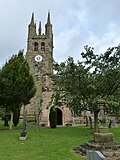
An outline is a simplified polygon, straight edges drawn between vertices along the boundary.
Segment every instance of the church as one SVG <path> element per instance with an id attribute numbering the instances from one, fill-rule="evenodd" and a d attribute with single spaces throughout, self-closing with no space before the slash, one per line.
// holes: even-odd
<path id="1" fill-rule="evenodd" d="M 28 26 L 28 32 L 27 47 L 26 58 L 30 67 L 30 71 L 32 74 L 35 81 L 36 89 L 36 93 L 35 95 L 31 100 L 30 104 L 26 106 L 27 111 L 27 115 L 30 116 L 36 117 L 39 112 L 40 118 L 40 125 L 45 124 L 43 125 L 49 126 L 49 117 L 50 109 L 49 104 L 52 94 L 52 82 L 49 75 L 53 74 L 53 35 L 52 26 L 50 18 L 50 12 L 48 12 L 47 19 L 47 21 L 45 25 L 45 33 L 42 33 L 41 21 L 40 23 L 39 21 L 39 26 L 37 30 L 36 25 L 34 18 L 34 13 L 32 13 L 32 15 L 30 23 Z M 62 107 L 60 108 L 56 106 L 57 114 L 57 125 L 63 125 L 72 124 L 75 120 L 74 116 L 73 118 L 71 112 L 67 107 Z M 80 122 L 80 116 L 76 121 L 77 121 Z"/>

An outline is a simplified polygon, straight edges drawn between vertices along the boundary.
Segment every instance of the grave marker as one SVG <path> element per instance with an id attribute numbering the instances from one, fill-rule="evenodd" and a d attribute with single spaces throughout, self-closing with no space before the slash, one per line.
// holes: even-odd
<path id="1" fill-rule="evenodd" d="M 101 152 L 97 151 L 88 151 L 87 154 L 87 160 L 107 160 L 107 159 Z"/>

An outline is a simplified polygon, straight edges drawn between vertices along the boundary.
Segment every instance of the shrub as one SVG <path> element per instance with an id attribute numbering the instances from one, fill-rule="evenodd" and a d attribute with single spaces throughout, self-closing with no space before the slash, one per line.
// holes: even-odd
<path id="1" fill-rule="evenodd" d="M 13 113 L 13 122 L 14 126 L 17 126 L 19 122 L 20 114 L 20 109 L 18 108 L 16 108 Z"/>
<path id="2" fill-rule="evenodd" d="M 53 106 L 50 111 L 49 117 L 50 123 L 50 127 L 52 128 L 56 128 L 57 122 L 57 112 L 55 108 Z"/>

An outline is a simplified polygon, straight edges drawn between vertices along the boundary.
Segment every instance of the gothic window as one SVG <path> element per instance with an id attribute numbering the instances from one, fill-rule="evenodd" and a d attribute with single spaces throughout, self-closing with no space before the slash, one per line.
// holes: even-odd
<path id="1" fill-rule="evenodd" d="M 38 43 L 36 41 L 34 44 L 34 51 L 38 51 Z"/>
<path id="2" fill-rule="evenodd" d="M 41 50 L 44 51 L 45 51 L 45 43 L 43 41 L 41 44 Z"/>

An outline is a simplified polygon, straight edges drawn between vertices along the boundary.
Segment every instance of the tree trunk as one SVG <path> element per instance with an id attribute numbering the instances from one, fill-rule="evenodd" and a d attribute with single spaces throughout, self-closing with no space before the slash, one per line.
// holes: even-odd
<path id="1" fill-rule="evenodd" d="M 36 119 L 36 128 L 38 132 L 40 128 L 40 123 L 42 111 L 39 107 L 37 112 Z"/>
<path id="2" fill-rule="evenodd" d="M 40 121 L 39 123 L 40 114 L 38 111 L 36 121 L 36 127 L 38 128 L 36 128 L 39 132 L 40 124 L 39 125 Z"/>
<path id="3" fill-rule="evenodd" d="M 34 111 L 34 117 L 35 127 L 35 129 L 37 124 L 35 123 L 37 123 L 36 114 Z"/>
<path id="4" fill-rule="evenodd" d="M 99 131 L 98 124 L 98 112 L 94 112 L 94 131 L 97 132 Z"/>
<path id="5" fill-rule="evenodd" d="M 111 128 L 112 122 L 111 118 L 108 125 L 108 128 Z"/>
<path id="6" fill-rule="evenodd" d="M 5 116 L 4 122 L 4 126 L 9 126 L 8 121 L 9 123 L 9 119 L 8 116 Z"/>
<path id="7" fill-rule="evenodd" d="M 86 115 L 85 114 L 86 126 L 88 126 L 88 116 Z"/>
<path id="8" fill-rule="evenodd" d="M 11 130 L 12 129 L 13 121 L 13 112 L 11 112 L 11 116 L 9 129 Z"/>
<path id="9" fill-rule="evenodd" d="M 92 118 L 89 116 L 90 128 L 91 129 L 93 129 L 92 122 Z"/>

